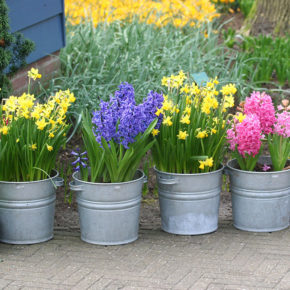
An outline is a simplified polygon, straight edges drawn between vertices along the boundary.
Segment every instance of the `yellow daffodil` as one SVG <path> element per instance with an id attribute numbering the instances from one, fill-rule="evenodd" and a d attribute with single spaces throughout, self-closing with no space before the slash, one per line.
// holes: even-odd
<path id="1" fill-rule="evenodd" d="M 237 113 L 234 117 L 236 119 L 241 123 L 246 117 L 247 116 L 241 113 Z"/>
<path id="2" fill-rule="evenodd" d="M 190 96 L 186 96 L 186 105 L 188 105 L 192 104 L 192 100 Z"/>
<path id="3" fill-rule="evenodd" d="M 162 114 L 163 114 L 163 110 L 160 108 L 158 108 L 155 114 L 155 115 L 159 117 L 161 113 Z"/>
<path id="4" fill-rule="evenodd" d="M 180 122 L 184 124 L 190 124 L 190 116 L 189 115 L 185 115 L 181 118 Z"/>
<path id="5" fill-rule="evenodd" d="M 212 167 L 213 165 L 213 158 L 212 157 L 205 160 L 205 166 Z"/>
<path id="6" fill-rule="evenodd" d="M 47 144 L 47 149 L 48 151 L 52 151 L 53 149 L 53 147 Z"/>
<path id="7" fill-rule="evenodd" d="M 204 162 L 205 161 L 199 161 L 200 165 L 199 168 L 203 170 L 204 170 L 205 165 Z"/>
<path id="8" fill-rule="evenodd" d="M 42 77 L 41 73 L 40 75 L 38 69 L 32 68 L 31 69 L 28 73 L 28 77 L 34 80 L 38 79 L 36 78 L 40 78 Z"/>
<path id="9" fill-rule="evenodd" d="M 188 94 L 190 92 L 190 88 L 189 88 L 188 84 L 185 84 L 180 90 L 181 94 L 182 93 Z"/>
<path id="10" fill-rule="evenodd" d="M 184 114 L 188 114 L 190 117 L 191 111 L 191 107 L 190 106 L 186 106 L 185 111 L 184 109 Z"/>
<path id="11" fill-rule="evenodd" d="M 224 119 L 222 122 L 222 129 L 224 129 L 226 121 Z"/>
<path id="12" fill-rule="evenodd" d="M 210 89 L 213 89 L 214 87 L 214 83 L 210 81 L 208 83 L 207 81 L 206 87 Z"/>
<path id="13" fill-rule="evenodd" d="M 35 151 L 37 149 L 37 145 L 35 143 L 30 146 L 31 150 Z"/>
<path id="14" fill-rule="evenodd" d="M 215 79 L 214 78 L 213 83 L 217 85 L 218 83 L 219 85 L 219 82 L 216 76 Z"/>
<path id="15" fill-rule="evenodd" d="M 0 133 L 4 134 L 2 135 L 7 135 L 9 130 L 10 129 L 6 126 L 2 126 L 4 127 L 0 128 Z"/>
<path id="16" fill-rule="evenodd" d="M 220 91 L 223 95 L 224 96 L 228 95 L 232 95 L 236 93 L 237 91 L 237 90 L 234 84 L 228 84 L 224 86 L 223 86 L 221 90 Z"/>
<path id="17" fill-rule="evenodd" d="M 230 108 L 234 106 L 234 98 L 231 94 L 230 96 L 225 96 L 224 99 L 224 103 L 223 108 L 225 109 Z"/>
<path id="18" fill-rule="evenodd" d="M 180 129 L 178 136 L 177 134 L 178 139 L 185 140 L 188 135 L 186 131 L 181 131 Z"/>
<path id="19" fill-rule="evenodd" d="M 171 111 L 171 113 L 179 113 L 180 111 L 178 107 L 176 106 L 175 105 Z"/>
<path id="20" fill-rule="evenodd" d="M 172 101 L 168 101 L 166 99 L 163 103 L 162 110 L 167 111 L 171 110 L 173 108 L 173 104 Z"/>
<path id="21" fill-rule="evenodd" d="M 173 122 L 171 121 L 171 117 L 170 116 L 166 116 L 168 117 L 164 118 L 162 124 L 169 126 L 172 126 Z"/>
<path id="22" fill-rule="evenodd" d="M 47 123 L 46 123 L 45 119 L 40 119 L 42 120 L 38 120 L 34 123 L 36 124 L 38 129 L 41 130 L 42 130 L 46 127 Z"/>
<path id="23" fill-rule="evenodd" d="M 152 132 L 153 137 L 154 136 L 158 135 L 160 131 L 157 129 L 153 129 Z"/>
<path id="24" fill-rule="evenodd" d="M 199 168 L 203 170 L 204 170 L 205 166 L 209 167 L 213 167 L 213 158 L 208 158 L 204 161 L 199 161 L 200 165 Z"/>
<path id="25" fill-rule="evenodd" d="M 208 137 L 208 135 L 206 131 L 205 130 L 203 131 L 199 131 L 197 135 L 196 134 L 196 138 L 202 139 L 203 138 Z"/>
<path id="26" fill-rule="evenodd" d="M 163 77 L 161 82 L 162 86 L 169 86 L 170 82 L 168 77 Z"/>

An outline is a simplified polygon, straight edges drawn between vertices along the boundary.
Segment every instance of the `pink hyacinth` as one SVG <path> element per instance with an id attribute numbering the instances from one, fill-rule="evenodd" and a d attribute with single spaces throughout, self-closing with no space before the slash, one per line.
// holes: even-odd
<path id="1" fill-rule="evenodd" d="M 227 138 L 230 145 L 230 150 L 235 150 L 236 144 L 239 153 L 245 158 L 246 153 L 253 157 L 258 154 L 261 146 L 261 142 L 262 134 L 261 130 L 260 121 L 256 114 L 250 114 L 240 123 L 234 123 L 232 128 L 227 131 Z"/>
<path id="2" fill-rule="evenodd" d="M 234 118 L 233 123 L 231 128 L 227 130 L 227 137 L 226 137 L 230 146 L 230 150 L 234 151 L 237 143 L 238 143 L 238 139 L 237 135 L 236 126 L 238 124 L 238 120 Z"/>
<path id="3" fill-rule="evenodd" d="M 264 93 L 257 92 L 253 92 L 250 97 L 247 97 L 245 103 L 244 108 L 244 112 L 246 115 L 251 114 L 256 114 L 258 117 L 260 121 L 260 125 L 263 133 L 266 134 L 272 133 L 273 129 L 272 128 L 275 122 L 276 122 L 275 113 L 275 109 L 270 96 L 263 92 Z"/>
<path id="4" fill-rule="evenodd" d="M 286 138 L 290 137 L 290 112 L 288 111 L 283 111 L 283 112 L 279 114 L 278 112 L 277 116 L 277 120 L 275 124 L 274 125 L 274 132 L 272 133 L 277 133 L 277 134 L 282 136 Z"/>

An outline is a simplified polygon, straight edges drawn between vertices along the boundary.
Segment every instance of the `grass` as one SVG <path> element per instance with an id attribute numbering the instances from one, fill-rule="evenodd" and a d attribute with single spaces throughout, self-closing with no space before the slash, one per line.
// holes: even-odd
<path id="1" fill-rule="evenodd" d="M 250 91 L 259 89 L 260 83 L 248 82 L 243 74 L 247 66 L 247 59 L 238 57 L 238 52 L 219 43 L 218 33 L 213 33 L 221 28 L 215 24 L 209 23 L 197 28 L 191 27 L 179 28 L 169 25 L 159 28 L 136 21 L 130 22 L 116 22 L 109 24 L 100 24 L 96 27 L 89 21 L 83 24 L 67 27 L 67 46 L 61 51 L 60 58 L 62 66 L 61 76 L 51 81 L 49 89 L 43 92 L 49 94 L 52 90 L 69 88 L 76 94 L 77 100 L 71 110 L 71 114 L 78 114 L 86 108 L 93 109 L 97 107 L 100 99 L 105 99 L 116 90 L 120 83 L 126 81 L 134 86 L 137 98 L 141 100 L 150 90 L 162 91 L 161 84 L 162 77 L 177 72 L 181 69 L 189 73 L 205 71 L 211 77 L 218 76 L 221 85 L 231 82 L 236 84 L 239 94 L 238 98 L 244 98 Z M 208 37 L 203 34 L 206 30 Z"/>

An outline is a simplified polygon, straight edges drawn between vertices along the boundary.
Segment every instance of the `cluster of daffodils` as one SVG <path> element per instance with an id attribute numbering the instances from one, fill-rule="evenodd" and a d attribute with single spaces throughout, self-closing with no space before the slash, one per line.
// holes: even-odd
<path id="1" fill-rule="evenodd" d="M 57 133 L 59 131 L 67 125 L 65 121 L 68 108 L 75 100 L 74 94 L 69 91 L 69 90 L 56 92 L 55 96 L 51 96 L 46 103 L 43 104 L 37 103 L 34 95 L 23 93 L 20 97 L 10 96 L 2 107 L 3 118 L 6 122 L 0 129 L 0 134 L 6 135 L 9 133 L 10 127 L 14 126 L 15 122 L 22 118 L 28 120 L 32 120 L 37 129 L 44 132 L 50 139 L 53 139 Z M 51 146 L 48 145 L 47 147 L 51 150 Z M 15 140 L 19 140 L 20 136 Z"/>
<path id="2" fill-rule="evenodd" d="M 11 96 L 3 102 L 0 108 L 0 117 L 2 121 L 0 124 L 0 167 L 6 166 L 5 159 L 11 164 L 11 176 L 7 179 L 12 179 L 13 171 L 20 173 L 16 180 L 37 180 L 43 177 L 43 170 L 49 175 L 51 170 L 49 165 L 53 165 L 52 162 L 61 146 L 65 143 L 67 130 L 70 128 L 66 120 L 66 114 L 68 109 L 75 100 L 74 95 L 69 90 L 63 91 L 59 91 L 53 96 L 49 97 L 45 103 L 40 103 L 34 95 L 30 94 L 28 89 L 28 93 L 23 93 L 20 97 Z M 32 69 L 28 72 L 29 82 L 29 86 L 31 81 L 42 77 L 39 73 L 37 69 Z M 1 177 L 2 169 L 0 168 L 0 179 L 8 180 Z M 14 157 L 16 162 L 13 169 L 13 161 Z M 19 170 L 19 164 L 25 168 Z M 39 168 L 38 172 L 34 172 L 35 168 Z"/>
<path id="3" fill-rule="evenodd" d="M 86 0 L 66 0 L 66 15 L 70 16 L 70 19 L 73 24 L 78 24 L 86 17 L 91 17 L 95 25 L 105 22 L 109 23 L 122 20 L 131 20 L 132 18 L 137 16 L 142 22 L 146 22 L 148 24 L 154 24 L 158 26 L 163 26 L 172 23 L 177 27 L 181 27 L 189 24 L 192 26 L 198 23 L 209 21 L 211 21 L 215 18 L 220 16 L 217 12 L 213 3 L 209 0 L 157 0 L 121 0 L 104 0 L 100 1 Z"/>
<path id="4" fill-rule="evenodd" d="M 159 130 L 151 133 L 157 138 L 157 149 L 155 153 L 159 151 L 168 149 L 168 156 L 173 156 L 172 152 L 176 152 L 176 157 L 163 162 L 159 162 L 158 168 L 165 171 L 183 173 L 206 172 L 219 168 L 222 157 L 222 146 L 224 142 L 227 125 L 227 116 L 228 109 L 234 106 L 234 95 L 237 90 L 233 84 L 228 84 L 217 89 L 219 82 L 216 78 L 206 82 L 204 86 L 198 87 L 195 82 L 189 82 L 189 77 L 182 70 L 176 75 L 172 75 L 169 77 L 163 77 L 161 84 L 167 88 L 167 93 L 164 97 L 164 101 L 162 106 L 156 113 L 157 116 L 163 115 L 162 125 Z M 156 156 L 156 161 L 158 164 L 158 159 L 162 159 L 162 156 Z"/>
<path id="5" fill-rule="evenodd" d="M 237 159 L 242 170 L 254 170 L 254 169 L 263 148 L 263 140 L 267 139 L 273 165 L 273 169 L 277 171 L 283 169 L 290 154 L 290 145 L 289 141 L 290 133 L 290 108 L 288 100 L 283 100 L 281 105 L 279 105 L 276 113 L 272 100 L 270 96 L 265 93 L 253 92 L 238 108 L 239 112 L 234 117 L 231 123 L 231 127 L 227 132 L 227 137 L 230 148 Z M 270 167 L 264 166 L 266 168 L 270 169 Z"/>

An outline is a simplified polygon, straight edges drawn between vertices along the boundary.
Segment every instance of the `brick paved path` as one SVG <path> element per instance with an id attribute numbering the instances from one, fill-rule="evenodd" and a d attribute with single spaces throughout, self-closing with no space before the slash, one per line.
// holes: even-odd
<path id="1" fill-rule="evenodd" d="M 127 245 L 106 247 L 87 244 L 80 240 L 78 231 L 70 232 L 56 231 L 54 239 L 46 243 L 24 246 L 0 244 L 0 289 L 7 289 L 290 289 L 290 229 L 274 233 L 249 233 L 234 229 L 229 221 L 221 221 L 219 230 L 212 234 L 200 236 L 176 236 L 165 233 L 160 230 L 153 230 L 141 229 L 138 241 Z"/>

